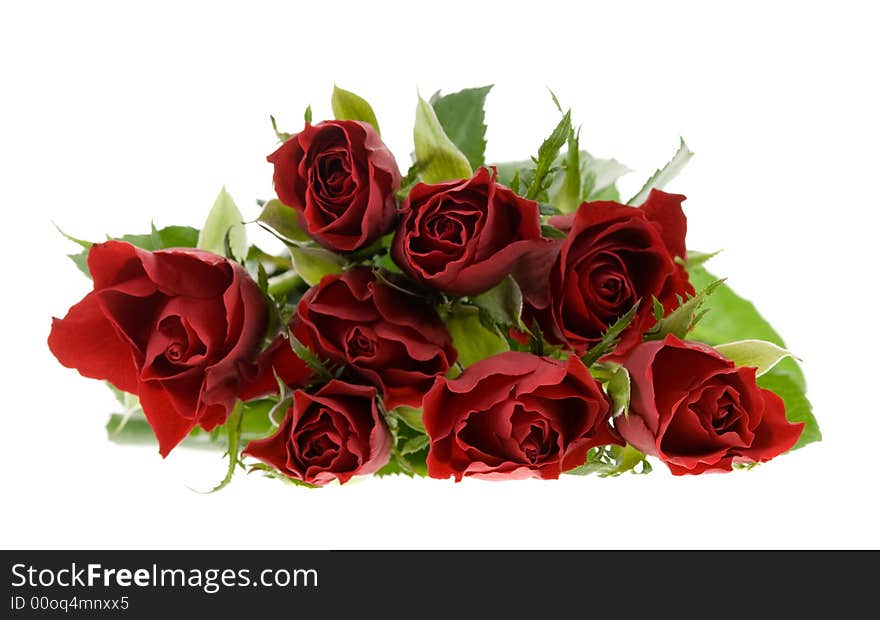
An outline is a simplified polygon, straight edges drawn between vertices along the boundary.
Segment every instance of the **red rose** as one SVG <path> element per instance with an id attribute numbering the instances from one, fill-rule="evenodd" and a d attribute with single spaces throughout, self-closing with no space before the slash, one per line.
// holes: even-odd
<path id="1" fill-rule="evenodd" d="M 615 419 L 616 428 L 628 442 L 641 451 L 659 457 L 675 475 L 698 474 L 707 471 L 730 471 L 734 463 L 766 461 L 791 449 L 801 434 L 803 424 L 787 422 L 783 401 L 774 392 L 757 387 L 755 368 L 737 367 L 713 348 L 699 343 L 682 341 L 670 334 L 665 340 L 647 342 L 634 349 L 624 364 L 630 374 L 632 389 L 629 414 Z"/>
<path id="2" fill-rule="evenodd" d="M 144 412 L 157 437 L 161 454 L 165 456 L 197 425 L 208 431 L 225 422 L 236 398 L 241 379 L 240 369 L 253 360 L 261 346 L 267 324 L 267 308 L 260 290 L 240 265 L 208 252 L 191 249 L 172 249 L 149 252 L 122 242 L 112 241 L 93 245 L 87 259 L 95 289 L 70 309 L 65 319 L 54 319 L 48 345 L 61 364 L 76 369 L 84 376 L 108 381 L 121 390 L 138 395 Z"/>
<path id="3" fill-rule="evenodd" d="M 381 389 L 388 410 L 403 404 L 419 408 L 423 396 L 433 384 L 435 377 L 444 375 L 456 358 L 449 333 L 432 306 L 377 280 L 369 268 L 358 267 L 337 275 L 329 275 L 304 295 L 291 322 L 293 335 L 321 358 L 345 366 L 351 373 Z"/>
<path id="4" fill-rule="evenodd" d="M 457 379 L 440 378 L 424 400 L 424 423 L 431 441 L 427 462 L 429 476 L 437 478 L 476 476 L 486 478 L 513 478 L 536 477 L 553 480 L 563 472 L 585 463 L 588 450 L 596 446 L 621 443 L 609 424 L 610 406 L 607 398 L 579 358 L 572 356 L 567 362 L 518 352 L 508 352 L 482 360 L 470 366 Z"/>
<path id="5" fill-rule="evenodd" d="M 390 461 L 391 437 L 381 417 L 378 406 L 375 388 L 351 384 L 333 379 L 312 395 L 299 389 L 293 393 L 293 402 L 276 434 L 268 438 L 250 442 L 242 454 L 252 456 L 277 469 L 286 475 L 310 484 L 323 485 L 337 478 L 343 484 L 353 476 L 373 473 Z"/>
<path id="6" fill-rule="evenodd" d="M 640 301 L 638 313 L 622 337 L 618 352 L 623 353 L 640 342 L 642 336 L 655 322 L 652 298 L 657 297 L 667 313 L 678 306 L 678 298 L 695 293 L 684 268 L 675 261 L 676 257 L 685 258 L 686 218 L 680 206 L 685 197 L 653 190 L 640 209 L 608 201 L 583 203 L 574 215 L 551 218 L 550 224 L 567 231 L 567 237 L 559 246 L 558 255 L 549 273 L 549 286 L 544 288 L 542 296 L 529 295 L 530 287 L 524 287 L 530 311 L 538 321 L 548 340 L 557 344 L 566 344 L 581 354 L 597 342 L 608 327 Z"/>
<path id="7" fill-rule="evenodd" d="M 420 283 L 453 295 L 477 295 L 495 286 L 510 273 L 525 254 L 550 243 L 541 237 L 538 203 L 519 197 L 509 189 L 495 182 L 495 173 L 480 167 L 471 179 L 452 181 L 434 185 L 420 184 L 413 187 L 401 210 L 401 220 L 392 245 L 392 255 L 396 263 L 409 275 Z"/>
<path id="8" fill-rule="evenodd" d="M 274 166 L 274 185 L 280 201 L 296 210 L 299 222 L 303 229 L 320 244 L 333 251 L 350 252 L 366 246 L 393 228 L 396 212 L 395 191 L 399 188 L 401 176 L 394 158 L 373 127 L 366 123 L 348 120 L 331 120 L 312 125 L 307 123 L 302 132 L 294 135 L 267 158 Z"/>

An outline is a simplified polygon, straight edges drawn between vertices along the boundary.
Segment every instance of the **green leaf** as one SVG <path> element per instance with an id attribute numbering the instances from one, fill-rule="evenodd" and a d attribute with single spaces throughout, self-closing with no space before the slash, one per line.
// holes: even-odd
<path id="1" fill-rule="evenodd" d="M 703 305 L 707 298 L 723 284 L 724 280 L 718 280 L 713 282 L 682 303 L 674 310 L 667 315 L 645 334 L 645 340 L 662 340 L 667 334 L 672 334 L 684 340 L 706 314 Z"/>
<path id="2" fill-rule="evenodd" d="M 486 129 L 484 107 L 486 97 L 493 85 L 466 89 L 457 92 L 441 96 L 439 92 L 432 97 L 430 102 L 445 133 L 466 157 L 472 169 L 476 169 L 484 165 L 484 154 L 486 145 L 485 136 Z"/>
<path id="3" fill-rule="evenodd" d="M 111 415 L 106 425 L 109 440 L 114 443 L 128 445 L 157 445 L 154 433 L 138 404 L 135 396 L 114 390 L 124 409 L 122 413 L 115 413 Z M 260 399 L 243 404 L 241 427 L 241 439 L 246 441 L 264 438 L 272 432 L 273 428 L 268 415 L 275 403 L 273 399 Z M 226 426 L 222 426 L 210 434 L 198 428 L 194 429 L 180 445 L 192 448 L 225 449 L 227 445 L 228 435 Z"/>
<path id="4" fill-rule="evenodd" d="M 310 103 L 305 110 L 304 113 L 304 121 L 309 124 L 312 123 L 312 109 Z"/>
<path id="5" fill-rule="evenodd" d="M 342 273 L 345 262 L 344 258 L 323 248 L 313 247 L 301 247 L 291 245 L 287 246 L 291 254 L 294 269 L 310 287 L 318 284 L 325 275 Z"/>
<path id="6" fill-rule="evenodd" d="M 684 265 L 688 268 L 701 265 L 721 253 L 721 250 L 709 253 L 705 253 L 691 250 L 687 251 L 687 257 Z M 676 257 L 677 260 L 680 260 L 680 257 Z"/>
<path id="7" fill-rule="evenodd" d="M 758 376 L 762 376 L 787 357 L 793 357 L 791 352 L 773 343 L 761 340 L 750 339 L 730 343 L 715 345 L 716 350 L 739 366 L 748 367 L 756 367 Z"/>
<path id="8" fill-rule="evenodd" d="M 671 160 L 662 168 L 655 171 L 638 193 L 629 200 L 626 204 L 638 206 L 644 203 L 652 189 L 662 189 L 673 179 L 678 175 L 688 162 L 693 155 L 693 153 L 687 146 L 681 137 L 679 148 Z"/>
<path id="9" fill-rule="evenodd" d="M 318 489 L 322 486 L 310 484 L 287 475 L 286 475 L 273 467 L 264 463 L 254 463 L 249 465 L 248 473 L 256 471 L 260 471 L 268 478 L 275 479 L 290 485 L 314 489 Z"/>
<path id="10" fill-rule="evenodd" d="M 480 360 L 509 350 L 508 341 L 495 329 L 489 329 L 481 322 L 478 308 L 464 304 L 456 304 L 450 312 L 445 312 L 444 320 L 452 338 L 453 345 L 458 353 L 458 363 L 465 367 L 470 365 Z"/>
<path id="11" fill-rule="evenodd" d="M 90 278 L 91 278 L 91 274 L 88 268 L 87 260 L 89 252 L 93 243 L 91 242 L 79 239 L 67 234 L 53 222 L 53 224 L 60 234 L 69 240 L 80 246 L 83 249 L 77 253 L 67 255 L 74 263 L 80 271 Z"/>
<path id="12" fill-rule="evenodd" d="M 430 440 L 427 435 L 417 435 L 406 440 L 400 448 L 400 454 L 406 455 L 414 453 L 424 449 L 429 446 Z"/>
<path id="13" fill-rule="evenodd" d="M 576 132 L 571 128 L 568 140 L 568 149 L 564 165 L 564 172 L 562 184 L 559 192 L 553 197 L 553 203 L 561 213 L 567 214 L 576 211 L 581 202 L 581 186 L 582 180 L 581 173 L 579 143 L 579 137 L 580 129 Z"/>
<path id="14" fill-rule="evenodd" d="M 555 227 L 548 224 L 542 224 L 541 227 L 541 232 L 543 237 L 551 239 L 564 239 L 568 236 L 565 232 Z"/>
<path id="15" fill-rule="evenodd" d="M 810 443 L 821 441 L 822 437 L 818 424 L 813 414 L 811 405 L 801 385 L 803 378 L 797 366 L 792 362 L 791 366 L 778 365 L 758 379 L 758 385 L 775 393 L 782 398 L 785 404 L 786 418 L 791 422 L 804 422 L 805 426 L 799 439 L 792 450 L 796 450 Z"/>
<path id="16" fill-rule="evenodd" d="M 620 203 L 621 199 L 619 192 L 615 185 L 610 186 L 593 194 L 589 197 L 589 201 L 612 201 Z"/>
<path id="17" fill-rule="evenodd" d="M 764 340 L 785 348 L 785 344 L 781 337 L 760 314 L 752 303 L 736 294 L 727 284 L 721 284 L 716 287 L 712 296 L 704 302 L 704 309 L 708 311 L 691 333 L 691 338 L 708 344 L 715 345 L 738 340 L 749 339 Z M 689 280 L 697 290 L 713 282 L 717 279 L 701 265 L 688 263 Z"/>
<path id="18" fill-rule="evenodd" d="M 714 346 L 727 342 L 748 339 L 765 340 L 785 349 L 785 342 L 772 326 L 762 317 L 752 303 L 738 295 L 727 284 L 721 284 L 704 304 L 705 315 L 688 338 Z M 795 360 L 789 358 L 782 361 L 758 380 L 759 385 L 780 395 L 786 403 L 786 416 L 791 421 L 802 421 L 807 424 L 796 448 L 821 439 L 821 434 L 806 395 L 806 383 L 803 373 Z M 696 287 L 702 286 L 716 278 L 701 265 L 688 265 L 690 281 Z"/>
<path id="19" fill-rule="evenodd" d="M 609 327 L 603 335 L 600 341 L 585 353 L 581 358 L 585 365 L 589 368 L 603 356 L 613 351 L 619 341 L 619 336 L 630 324 L 637 314 L 640 304 L 640 300 L 636 304 Z"/>
<path id="20" fill-rule="evenodd" d="M 248 248 L 245 230 L 241 213 L 224 187 L 223 186 L 208 216 L 199 236 L 197 247 L 220 255 L 226 255 L 227 244 L 235 260 L 243 261 L 246 257 Z"/>
<path id="21" fill-rule="evenodd" d="M 399 419 L 403 420 L 409 427 L 424 434 L 425 430 L 422 415 L 422 409 L 405 406 L 399 406 L 393 410 L 393 411 Z"/>
<path id="22" fill-rule="evenodd" d="M 281 236 L 290 241 L 302 243 L 312 240 L 307 233 L 300 227 L 295 209 L 287 206 L 277 199 L 272 199 L 265 204 L 261 213 L 257 221 L 268 226 Z"/>
<path id="23" fill-rule="evenodd" d="M 606 391 L 612 402 L 612 418 L 623 414 L 628 416 L 631 394 L 631 385 L 629 373 L 625 367 L 620 366 L 611 376 L 605 387 Z"/>
<path id="24" fill-rule="evenodd" d="M 470 301 L 477 306 L 485 311 L 495 323 L 505 326 L 522 326 L 521 316 L 523 307 L 523 297 L 519 286 L 511 276 L 507 276 L 503 281 L 491 289 L 479 295 L 472 297 Z"/>
<path id="25" fill-rule="evenodd" d="M 550 135 L 539 148 L 533 176 L 525 197 L 534 200 L 539 199 L 549 186 L 545 179 L 551 170 L 562 146 L 566 143 L 571 131 L 571 124 L 570 111 L 568 111 Z"/>
<path id="26" fill-rule="evenodd" d="M 331 373 L 324 361 L 319 358 L 315 353 L 301 343 L 291 334 L 289 342 L 294 352 L 309 368 L 316 377 L 322 382 L 326 382 L 334 378 L 333 372 Z"/>
<path id="27" fill-rule="evenodd" d="M 587 461 L 584 465 L 570 470 L 564 473 L 575 475 L 582 475 L 597 474 L 601 477 L 615 477 L 628 471 L 637 474 L 647 474 L 652 471 L 652 467 L 644 454 L 630 445 L 623 447 L 614 445 L 610 446 L 594 448 L 589 451 Z"/>
<path id="28" fill-rule="evenodd" d="M 365 122 L 373 126 L 377 133 L 381 133 L 379 127 L 374 111 L 368 102 L 359 96 L 352 92 L 345 90 L 335 85 L 331 99 L 331 102 L 334 115 L 337 120 L 353 120 Z"/>
<path id="29" fill-rule="evenodd" d="M 291 138 L 292 134 L 285 132 L 280 132 L 277 127 L 276 119 L 270 114 L 270 119 L 273 131 L 280 142 L 285 142 Z"/>
<path id="30" fill-rule="evenodd" d="M 268 277 L 266 270 L 261 262 L 257 264 L 257 278 L 256 278 L 260 291 L 265 295 L 269 295 L 268 290 L 269 286 Z"/>
<path id="31" fill-rule="evenodd" d="M 466 157 L 449 138 L 444 131 L 431 105 L 419 96 L 416 112 L 416 119 L 414 131 L 415 155 L 422 179 L 425 183 L 434 184 L 449 180 L 468 178 L 472 175 L 472 169 Z"/>
<path id="32" fill-rule="evenodd" d="M 631 171 L 628 167 L 613 159 L 607 159 L 595 158 L 585 151 L 581 154 L 582 199 L 591 201 L 602 200 L 619 200 L 619 195 L 614 184 L 623 176 Z"/>

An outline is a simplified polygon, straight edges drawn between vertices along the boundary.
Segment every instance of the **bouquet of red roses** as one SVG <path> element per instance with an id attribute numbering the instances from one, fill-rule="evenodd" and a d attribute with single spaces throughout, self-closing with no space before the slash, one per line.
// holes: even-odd
<path id="1" fill-rule="evenodd" d="M 648 456 L 658 458 L 676 475 L 750 467 L 820 438 L 799 368 L 777 334 L 752 306 L 704 268 L 711 255 L 686 250 L 685 197 L 661 191 L 693 155 L 685 145 L 629 201 L 621 202 L 615 183 L 627 168 L 583 151 L 568 111 L 528 162 L 485 163 L 484 87 L 417 101 L 413 163 L 404 175 L 382 140 L 374 111 L 362 97 L 335 87 L 331 101 L 335 119 L 314 123 L 308 108 L 303 129 L 294 135 L 275 130 L 281 146 L 269 156 L 277 198 L 257 202 L 260 210 L 246 219 L 223 189 L 201 230 L 177 225 L 94 244 L 70 237 L 83 248 L 72 259 L 93 280 L 94 289 L 52 325 L 48 346 L 62 364 L 112 386 L 124 409 L 108 421 L 109 438 L 122 442 L 156 441 L 163 457 L 179 445 L 217 445 L 228 452 L 227 485 L 239 465 L 297 484 L 320 485 L 365 474 L 497 479 L 651 471 Z M 276 236 L 287 250 L 277 256 L 247 242 L 245 219 Z"/>

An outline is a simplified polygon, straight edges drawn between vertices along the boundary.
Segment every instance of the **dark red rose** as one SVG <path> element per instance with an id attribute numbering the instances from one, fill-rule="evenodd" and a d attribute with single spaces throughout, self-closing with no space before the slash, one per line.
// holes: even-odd
<path id="1" fill-rule="evenodd" d="M 337 275 L 329 275 L 304 295 L 291 322 L 292 330 L 297 339 L 323 359 L 345 366 L 348 371 L 379 388 L 388 409 L 403 405 L 419 407 L 423 396 L 433 384 L 435 377 L 444 375 L 457 358 L 449 333 L 432 306 L 377 280 L 369 268 L 358 267 Z"/>
<path id="2" fill-rule="evenodd" d="M 531 292 L 537 287 L 523 286 L 529 311 L 538 321 L 547 339 L 555 344 L 567 344 L 580 354 L 597 343 L 608 327 L 629 310 L 638 301 L 642 301 L 638 313 L 622 337 L 617 353 L 624 353 L 640 342 L 642 336 L 655 322 L 652 298 L 657 297 L 667 313 L 679 305 L 677 298 L 695 293 L 684 268 L 675 261 L 676 257 L 685 258 L 686 219 L 680 205 L 686 197 L 653 190 L 644 204 L 638 208 L 607 201 L 583 203 L 574 215 L 553 217 L 549 223 L 567 232 L 567 236 L 558 247 L 558 254 L 549 272 L 549 283 L 537 296 Z"/>
<path id="3" fill-rule="evenodd" d="M 431 441 L 427 461 L 429 476 L 437 478 L 475 476 L 485 478 L 516 478 L 535 477 L 554 480 L 563 472 L 585 463 L 588 450 L 596 446 L 621 443 L 609 423 L 610 409 L 608 399 L 579 358 L 572 356 L 567 362 L 520 352 L 508 352 L 479 361 L 470 366 L 456 379 L 440 378 L 424 400 L 424 423 Z"/>
<path id="4" fill-rule="evenodd" d="M 279 379 L 287 386 L 292 388 L 301 387 L 307 384 L 313 374 L 306 363 L 294 353 L 288 334 L 282 334 L 275 339 L 266 350 L 260 354 L 255 365 L 245 370 L 243 383 L 239 393 L 239 398 L 244 401 L 278 393 L 279 389 L 278 381 Z"/>
<path id="5" fill-rule="evenodd" d="M 300 389 L 293 392 L 293 402 L 276 434 L 266 439 L 251 441 L 243 452 L 277 469 L 288 476 L 313 485 L 323 485 L 337 478 L 342 484 L 354 476 L 374 473 L 390 460 L 391 436 L 382 419 L 376 398 L 376 388 L 356 385 L 333 379 L 312 395 Z"/>
<path id="6" fill-rule="evenodd" d="M 241 384 L 241 370 L 257 356 L 267 325 L 267 308 L 260 290 L 240 265 L 208 252 L 191 249 L 172 249 L 149 252 L 122 242 L 110 241 L 92 246 L 87 260 L 95 289 L 70 309 L 65 319 L 54 319 L 48 343 L 52 352 L 64 366 L 77 369 L 84 376 L 108 381 L 121 390 L 138 395 L 147 420 L 156 434 L 161 454 L 165 456 L 197 425 L 208 431 L 225 422 Z"/>
<path id="7" fill-rule="evenodd" d="M 307 123 L 303 131 L 294 135 L 267 158 L 274 166 L 274 185 L 280 201 L 296 210 L 300 225 L 311 237 L 330 250 L 349 253 L 365 246 L 393 229 L 396 213 L 395 191 L 399 188 L 401 176 L 393 156 L 370 124 L 349 120 L 331 120 L 312 125 Z"/>
<path id="8" fill-rule="evenodd" d="M 615 418 L 616 428 L 628 442 L 643 452 L 660 458 L 675 475 L 697 474 L 709 471 L 730 471 L 735 463 L 764 462 L 792 448 L 802 432 L 803 424 L 787 422 L 783 400 L 773 392 L 757 387 L 755 368 L 737 367 L 713 348 L 700 343 L 682 341 L 670 334 L 664 341 L 652 341 L 639 345 L 624 362 L 631 378 L 631 401 L 628 415 Z"/>
<path id="9" fill-rule="evenodd" d="M 401 220 L 392 245 L 392 255 L 396 263 L 409 275 L 422 284 L 453 295 L 475 295 L 490 289 L 512 272 L 518 262 L 528 253 L 551 243 L 542 237 L 537 202 L 519 197 L 509 189 L 495 182 L 495 173 L 480 167 L 471 179 L 452 181 L 434 185 L 420 184 L 413 187 L 401 210 Z"/>

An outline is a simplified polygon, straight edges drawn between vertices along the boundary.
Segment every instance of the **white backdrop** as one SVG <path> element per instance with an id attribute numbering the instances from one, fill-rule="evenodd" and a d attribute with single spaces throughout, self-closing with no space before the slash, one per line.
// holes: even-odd
<path id="1" fill-rule="evenodd" d="M 0 13 L 0 204 L 3 210 L 2 396 L 2 498 L 0 547 L 195 548 L 228 547 L 309 548 L 880 547 L 876 455 L 880 426 L 877 390 L 877 245 L 878 45 L 869 3 L 739 3 L 728 11 L 713 3 L 458 2 L 382 4 L 338 1 L 297 7 L 292 3 L 3 3 Z M 219 494 L 204 496 L 187 488 L 209 489 L 225 471 L 219 454 L 177 450 L 164 462 L 153 449 L 114 446 L 105 439 L 104 422 L 116 403 L 107 388 L 57 364 L 45 345 L 52 315 L 62 315 L 90 286 L 63 254 L 77 249 L 58 235 L 49 220 L 78 237 L 94 239 L 176 223 L 199 226 L 223 183 L 246 215 L 256 215 L 254 199 L 272 197 L 271 168 L 264 159 L 276 143 L 267 118 L 273 113 L 284 130 L 297 131 L 308 103 L 318 119 L 330 116 L 329 96 L 334 82 L 369 99 L 377 113 L 385 140 L 406 168 L 417 94 L 496 83 L 487 103 L 489 159 L 523 158 L 533 153 L 559 117 L 545 88 L 550 86 L 583 126 L 581 145 L 600 157 L 617 157 L 636 171 L 621 183 L 627 196 L 673 153 L 682 134 L 697 156 L 670 188 L 688 195 L 689 247 L 705 250 L 726 249 L 712 267 L 759 306 L 805 363 L 811 397 L 826 440 L 749 472 L 674 479 L 659 465 L 653 475 L 497 483 L 395 479 L 369 480 L 313 491 L 243 474 Z"/>

